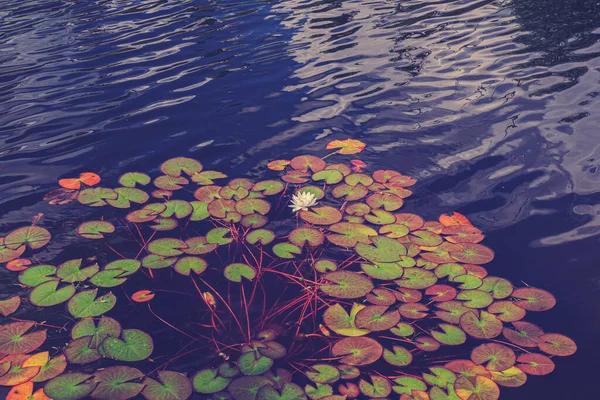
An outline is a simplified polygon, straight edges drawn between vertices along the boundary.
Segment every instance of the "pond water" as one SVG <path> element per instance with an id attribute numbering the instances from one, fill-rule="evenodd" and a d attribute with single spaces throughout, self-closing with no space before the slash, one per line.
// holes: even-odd
<path id="1" fill-rule="evenodd" d="M 394 169 L 418 179 L 405 209 L 431 219 L 451 210 L 464 214 L 487 235 L 485 243 L 496 251 L 492 274 L 553 292 L 558 306 L 535 319 L 549 332 L 561 332 L 575 339 L 580 349 L 575 355 L 559 359 L 554 374 L 530 379 L 522 388 L 502 390 L 502 399 L 561 399 L 597 397 L 594 382 L 600 330 L 600 286 L 598 232 L 600 228 L 600 128 L 600 3 L 596 0 L 317 1 L 70 0 L 3 0 L 0 12 L 0 219 L 2 234 L 29 223 L 35 214 L 44 213 L 44 226 L 71 229 L 86 217 L 87 210 L 50 206 L 41 199 L 61 178 L 92 170 L 110 182 L 126 171 L 153 171 L 163 160 L 179 156 L 190 157 L 226 174 L 261 179 L 266 173 L 266 163 L 275 158 L 289 159 L 301 154 L 325 155 L 324 147 L 330 140 L 352 138 L 368 144 L 359 157 L 372 169 Z M 62 241 L 51 245 L 56 256 L 69 249 L 72 258 L 86 255 Z M 15 274 L 1 269 L 3 291 L 14 293 Z M 137 318 L 125 309 L 122 315 Z"/>

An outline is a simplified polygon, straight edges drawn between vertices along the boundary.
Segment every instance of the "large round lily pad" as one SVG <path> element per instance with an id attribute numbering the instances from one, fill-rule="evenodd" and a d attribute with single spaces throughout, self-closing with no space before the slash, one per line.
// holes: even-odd
<path id="1" fill-rule="evenodd" d="M 179 372 L 167 371 L 158 371 L 158 381 L 148 377 L 141 383 L 145 386 L 141 394 L 148 400 L 187 400 L 192 394 L 192 385 L 187 377 Z"/>
<path id="2" fill-rule="evenodd" d="M 104 295 L 97 297 L 97 289 L 89 290 L 78 293 L 69 300 L 67 307 L 71 315 L 77 318 L 93 317 L 102 315 L 112 309 L 116 303 L 116 296 L 110 292 Z"/>
<path id="3" fill-rule="evenodd" d="M 320 290 L 333 297 L 348 299 L 359 298 L 364 296 L 374 288 L 373 283 L 366 277 L 357 273 L 346 271 L 335 271 L 323 275 L 323 277 L 328 283 L 320 285 Z"/>
<path id="4" fill-rule="evenodd" d="M 47 396 L 54 400 L 78 400 L 86 397 L 94 390 L 96 383 L 91 379 L 92 375 L 80 373 L 68 373 L 59 376 L 49 381 L 44 387 L 44 391 Z"/>
<path id="5" fill-rule="evenodd" d="M 36 349 L 44 343 L 46 339 L 46 330 L 40 330 L 26 334 L 30 329 L 34 327 L 35 322 L 31 321 L 20 321 L 10 323 L 0 326 L 0 353 L 9 354 L 19 354 L 28 353 Z"/>
<path id="6" fill-rule="evenodd" d="M 136 329 L 128 329 L 122 331 L 122 339 L 108 336 L 102 343 L 101 347 L 107 357 L 113 358 L 117 360 L 131 362 L 144 360 L 150 356 L 154 347 L 152 339 L 148 334 Z"/>
<path id="7" fill-rule="evenodd" d="M 375 340 L 364 336 L 362 337 L 350 337 L 342 339 L 335 343 L 332 348 L 332 352 L 333 356 L 343 356 L 339 361 L 343 363 L 358 366 L 371 364 L 378 360 L 383 355 L 383 347 Z"/>
<path id="8" fill-rule="evenodd" d="M 142 372 L 135 368 L 124 366 L 112 366 L 95 372 L 94 379 L 97 385 L 91 395 L 94 398 L 108 400 L 124 400 L 132 398 L 138 395 L 145 386 L 140 383 L 136 382 L 145 375 Z"/>

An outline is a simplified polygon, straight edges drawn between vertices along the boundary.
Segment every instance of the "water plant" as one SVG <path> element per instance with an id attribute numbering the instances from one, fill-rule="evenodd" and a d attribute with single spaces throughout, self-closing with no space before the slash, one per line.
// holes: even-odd
<path id="1" fill-rule="evenodd" d="M 44 196 L 49 203 L 63 207 L 92 207 L 91 218 L 62 233 L 75 246 L 95 255 L 54 262 L 55 251 L 46 251 L 53 235 L 39 223 L 14 229 L 0 239 L 0 260 L 28 292 L 26 299 L 14 294 L 0 301 L 0 385 L 13 386 L 8 399 L 75 400 L 79 398 L 173 400 L 186 399 L 196 392 L 207 398 L 241 400 L 391 398 L 426 400 L 492 400 L 500 398 L 500 387 L 521 387 L 529 377 L 552 373 L 556 359 L 576 352 L 573 340 L 525 321 L 526 314 L 550 310 L 557 302 L 549 292 L 533 287 L 518 288 L 506 279 L 489 274 L 484 265 L 493 266 L 494 252 L 482 243 L 484 236 L 465 216 L 453 212 L 431 222 L 401 210 L 416 180 L 391 169 L 367 173 L 367 164 L 354 158 L 348 165 L 337 157 L 359 154 L 366 146 L 356 139 L 336 140 L 326 146 L 334 152 L 321 158 L 309 154 L 268 163 L 268 179 L 256 182 L 205 169 L 199 161 L 184 157 L 166 160 L 154 178 L 144 172 L 122 173 L 116 187 L 100 187 L 101 177 L 91 172 L 58 181 L 61 187 Z M 114 318 L 132 313 L 162 326 L 150 335 L 132 322 L 138 318 Z M 28 320 L 14 317 L 26 313 Z"/>

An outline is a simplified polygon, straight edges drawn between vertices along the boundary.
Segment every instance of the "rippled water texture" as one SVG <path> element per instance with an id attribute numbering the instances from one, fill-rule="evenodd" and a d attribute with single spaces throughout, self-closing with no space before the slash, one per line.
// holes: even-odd
<path id="1" fill-rule="evenodd" d="M 544 316 L 544 325 L 577 339 L 581 349 L 576 355 L 559 361 L 556 372 L 548 378 L 532 378 L 523 388 L 502 390 L 508 399 L 553 399 L 596 398 L 595 373 L 600 333 L 600 285 L 598 233 L 600 226 L 600 148 L 600 4 L 597 0 L 427 1 L 206 1 L 164 0 L 47 1 L 3 0 L 0 9 L 0 207 L 3 232 L 30 221 L 32 216 L 43 210 L 48 224 L 60 225 L 65 213 L 42 203 L 40 198 L 61 177 L 90 169 L 112 179 L 126 170 L 145 170 L 174 155 L 192 156 L 229 174 L 261 176 L 267 159 L 284 158 L 302 151 L 319 153 L 331 138 L 354 137 L 369 145 L 361 157 L 371 167 L 396 169 L 420 179 L 406 209 L 430 218 L 454 209 L 466 214 L 490 236 L 486 243 L 497 251 L 496 275 L 551 290 L 559 300 L 558 307 Z M 1 277 L 5 286 L 14 283 L 8 275 Z"/>

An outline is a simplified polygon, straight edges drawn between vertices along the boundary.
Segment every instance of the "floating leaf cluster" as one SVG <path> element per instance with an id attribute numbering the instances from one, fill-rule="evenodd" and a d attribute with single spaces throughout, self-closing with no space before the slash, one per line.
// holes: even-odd
<path id="1" fill-rule="evenodd" d="M 500 398 L 500 387 L 521 387 L 529 377 L 551 374 L 557 357 L 572 355 L 577 349 L 572 339 L 525 321 L 527 314 L 550 310 L 557 302 L 549 292 L 531 287 L 517 288 L 507 280 L 489 273 L 484 264 L 493 268 L 494 251 L 482 244 L 485 235 L 464 216 L 454 212 L 431 222 L 401 210 L 416 180 L 391 169 L 367 173 L 364 161 L 327 163 L 328 156 L 359 154 L 366 145 L 354 139 L 331 141 L 326 147 L 336 152 L 322 158 L 310 155 L 269 162 L 268 168 L 282 175 L 258 182 L 243 178 L 230 179 L 221 172 L 205 169 L 199 161 L 179 156 L 162 163 L 158 177 L 135 171 L 120 175 L 117 187 L 99 187 L 100 176 L 88 172 L 58 181 L 61 187 L 44 197 L 52 204 L 65 204 L 75 200 L 83 206 L 112 210 L 75 227 L 76 236 L 114 255 L 111 261 L 72 259 L 59 264 L 43 261 L 51 233 L 39 225 L 20 227 L 0 238 L 0 262 L 17 274 L 18 283 L 29 290 L 27 300 L 16 295 L 0 300 L 0 385 L 12 386 L 8 399 L 127 399 L 141 396 L 150 400 L 186 400 L 194 391 L 214 400 L 234 400 L 399 398 L 403 400 L 492 400 Z M 203 367 L 194 370 L 176 364 L 180 355 L 159 354 L 167 360 L 150 371 L 142 371 L 156 355 L 154 339 L 147 333 L 107 315 L 118 304 L 128 300 L 137 311 L 166 324 L 171 333 L 191 340 L 186 346 L 208 349 L 213 358 Z M 199 330 L 188 333 L 155 314 L 151 305 L 170 293 L 186 295 L 181 304 L 203 310 L 204 319 L 195 323 Z M 64 327 L 12 317 L 23 303 L 69 315 Z M 63 346 L 48 346 L 48 334 L 69 330 L 68 342 Z M 188 286 L 167 291 L 152 283 L 177 278 Z M 129 291 L 129 281 L 144 281 L 149 287 Z"/>

